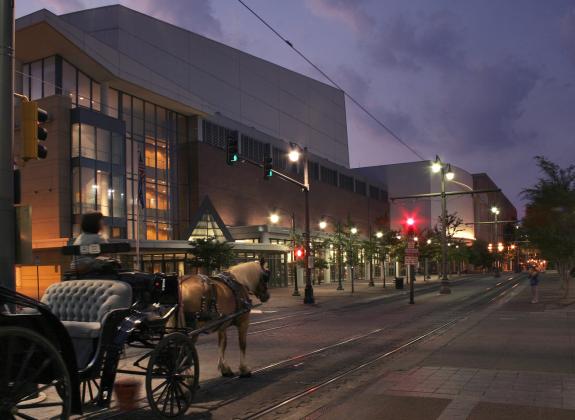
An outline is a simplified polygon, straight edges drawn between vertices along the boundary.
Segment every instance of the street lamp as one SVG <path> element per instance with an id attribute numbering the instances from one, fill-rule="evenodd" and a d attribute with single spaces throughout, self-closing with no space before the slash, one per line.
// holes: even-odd
<path id="1" fill-rule="evenodd" d="M 377 232 L 376 232 L 375 236 L 377 237 L 375 238 L 381 239 L 383 236 L 383 232 L 379 231 Z"/>
<path id="2" fill-rule="evenodd" d="M 327 227 L 327 222 L 326 218 L 330 218 L 335 223 L 336 233 L 338 234 L 337 251 L 338 280 L 338 285 L 337 290 L 343 290 L 342 279 L 343 274 L 342 271 L 343 260 L 341 242 L 341 223 L 330 216 L 323 215 L 319 223 L 320 230 L 325 230 Z"/>
<path id="3" fill-rule="evenodd" d="M 499 208 L 496 206 L 492 206 L 491 208 L 491 212 L 494 216 L 494 237 L 493 241 L 494 243 L 498 243 L 499 239 L 498 234 L 498 219 L 500 212 Z M 495 265 L 495 277 L 499 277 L 500 276 L 499 271 L 499 266 L 498 255 L 496 256 Z M 498 245 L 497 249 L 500 253 L 501 251 L 500 249 L 499 251 L 499 246 Z"/>
<path id="4" fill-rule="evenodd" d="M 296 240 L 295 236 L 296 232 L 295 219 L 295 213 L 290 213 L 284 210 L 281 211 L 290 215 L 291 219 L 291 224 L 292 246 L 292 260 L 293 268 L 294 288 L 292 296 L 300 296 L 298 287 L 297 274 L 297 267 L 295 251 L 296 244 Z M 278 208 L 270 214 L 269 219 L 272 224 L 276 224 L 280 221 L 280 217 L 278 213 Z"/>
<path id="5" fill-rule="evenodd" d="M 310 186 L 309 181 L 308 154 L 307 147 L 302 147 L 294 143 L 290 143 L 291 147 L 288 157 L 291 162 L 297 162 L 301 159 L 303 159 L 304 180 L 303 184 L 305 188 L 303 188 L 305 204 L 305 223 L 304 236 L 305 258 L 304 262 L 305 266 L 305 283 L 304 304 L 311 304 L 315 303 L 314 295 L 311 277 L 311 266 L 310 262 L 311 254 L 310 214 L 309 203 L 309 194 Z"/>
<path id="6" fill-rule="evenodd" d="M 350 271 L 351 277 L 351 293 L 354 293 L 354 265 L 353 244 L 353 240 L 352 235 L 356 235 L 358 233 L 358 229 L 355 227 L 351 227 L 350 230 L 349 242 L 350 246 L 349 251 Z"/>
<path id="7" fill-rule="evenodd" d="M 450 164 L 444 164 L 437 155 L 435 160 L 431 166 L 431 171 L 434 173 L 441 173 L 441 218 L 442 222 L 441 233 L 442 257 L 442 276 L 440 294 L 450 294 L 451 291 L 447 275 L 447 197 L 445 189 L 445 181 L 452 181 L 455 177 Z"/>

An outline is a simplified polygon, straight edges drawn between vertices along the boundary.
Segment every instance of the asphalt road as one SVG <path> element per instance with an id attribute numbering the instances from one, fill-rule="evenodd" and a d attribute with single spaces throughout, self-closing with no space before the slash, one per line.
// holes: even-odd
<path id="1" fill-rule="evenodd" d="M 302 418 L 312 413 L 314 418 L 322 414 L 322 407 L 330 407 L 341 398 L 341 393 L 352 382 L 383 374 L 401 358 L 421 345 L 453 327 L 458 321 L 485 309 L 512 291 L 517 282 L 511 274 L 499 278 L 487 277 L 474 277 L 460 282 L 454 287 L 452 295 L 440 295 L 434 290 L 416 296 L 416 305 L 408 305 L 406 298 L 381 300 L 375 299 L 344 305 L 341 300 L 310 306 L 287 307 L 262 305 L 255 311 L 248 341 L 248 363 L 253 371 L 253 377 L 246 379 L 221 379 L 217 370 L 218 349 L 216 336 L 201 336 L 198 345 L 201 370 L 200 379 L 201 387 L 186 418 L 217 419 L 244 418 Z M 93 414 L 89 417 L 137 419 L 154 418 L 143 399 L 140 409 L 129 413 L 121 413 L 113 409 L 105 413 Z M 227 363 L 233 368 L 238 365 L 237 334 L 229 330 Z M 430 412 L 443 409 L 440 403 L 429 408 Z"/>

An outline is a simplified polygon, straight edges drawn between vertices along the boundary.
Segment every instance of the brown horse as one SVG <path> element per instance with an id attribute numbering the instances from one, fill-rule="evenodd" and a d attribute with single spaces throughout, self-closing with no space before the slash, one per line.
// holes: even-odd
<path id="1" fill-rule="evenodd" d="M 236 313 L 249 306 L 249 295 L 253 294 L 262 302 L 266 302 L 269 298 L 268 285 L 269 273 L 263 260 L 248 262 L 233 266 L 225 273 L 235 283 L 231 285 L 214 277 L 210 278 L 200 275 L 193 275 L 180 278 L 180 289 L 181 309 L 178 324 L 192 327 L 191 322 L 198 328 L 208 322 Z M 226 329 L 233 325 L 237 327 L 239 336 L 240 358 L 239 377 L 251 377 L 251 371 L 246 365 L 245 360 L 247 333 L 249 325 L 250 314 L 249 310 L 239 316 L 218 326 L 219 358 L 218 367 L 223 377 L 234 376 L 232 369 L 225 363 L 225 352 L 227 341 Z M 205 314 L 210 311 L 213 318 L 209 319 L 198 315 Z"/>

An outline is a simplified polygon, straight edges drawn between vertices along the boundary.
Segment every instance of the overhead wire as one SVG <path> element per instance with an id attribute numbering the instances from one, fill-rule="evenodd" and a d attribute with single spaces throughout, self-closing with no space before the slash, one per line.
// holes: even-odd
<path id="1" fill-rule="evenodd" d="M 279 33 L 275 28 L 256 12 L 256 11 L 246 4 L 244 0 L 236 0 L 244 7 L 297 54 L 324 77 L 334 86 L 343 92 L 346 97 L 375 122 L 386 131 L 398 142 L 410 151 L 421 160 L 428 160 L 421 155 L 417 150 L 405 141 L 393 130 L 383 122 L 358 100 L 347 91 L 323 70 L 308 58 L 304 53 L 294 46 L 292 42 Z"/>

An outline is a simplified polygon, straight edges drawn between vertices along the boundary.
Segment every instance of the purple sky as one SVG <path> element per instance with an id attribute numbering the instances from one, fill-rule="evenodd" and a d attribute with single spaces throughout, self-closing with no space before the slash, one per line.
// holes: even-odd
<path id="1" fill-rule="evenodd" d="M 473 172 L 487 172 L 523 213 L 519 191 L 534 182 L 538 174 L 531 157 L 542 154 L 563 165 L 574 163 L 575 152 L 575 0 L 289 0 L 245 0 L 265 19 L 424 156 L 432 159 L 437 153 L 445 160 Z M 321 76 L 276 38 L 235 0 L 123 0 L 122 4 L 225 43 L 278 64 L 321 80 Z M 399 145 L 348 101 L 348 131 L 352 167 L 418 160 L 415 156 Z M 105 0 L 18 0 L 17 17 L 44 7 L 58 14 L 118 2 Z"/>

